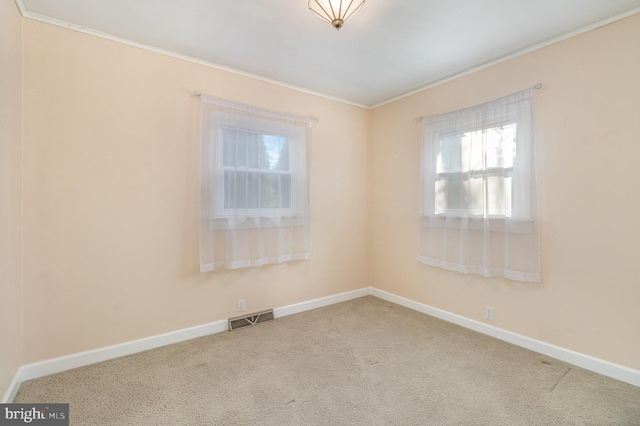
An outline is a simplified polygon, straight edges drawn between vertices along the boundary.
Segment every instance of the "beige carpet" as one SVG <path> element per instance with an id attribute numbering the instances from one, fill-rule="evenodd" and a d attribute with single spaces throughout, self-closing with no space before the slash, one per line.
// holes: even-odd
<path id="1" fill-rule="evenodd" d="M 640 388 L 607 378 L 373 297 L 364 298 L 278 319 L 254 327 L 201 338 L 25 382 L 19 390 L 14 402 L 27 403 L 69 402 L 71 425 L 465 425 L 640 425 Z"/>

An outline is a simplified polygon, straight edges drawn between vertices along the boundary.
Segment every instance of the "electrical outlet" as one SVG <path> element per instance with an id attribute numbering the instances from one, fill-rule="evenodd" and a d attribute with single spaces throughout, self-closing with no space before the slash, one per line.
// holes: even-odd
<path id="1" fill-rule="evenodd" d="M 494 314 L 493 309 L 494 308 L 486 306 L 488 307 L 485 307 L 485 316 L 487 320 L 493 321 L 494 318 Z"/>
<path id="2" fill-rule="evenodd" d="M 237 311 L 239 312 L 243 312 L 245 309 L 245 300 L 243 299 L 239 299 L 237 303 Z"/>

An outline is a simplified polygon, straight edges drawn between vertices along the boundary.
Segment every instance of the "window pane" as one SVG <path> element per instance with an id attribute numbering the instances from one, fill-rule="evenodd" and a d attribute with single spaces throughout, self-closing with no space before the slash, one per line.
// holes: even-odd
<path id="1" fill-rule="evenodd" d="M 510 177 L 490 176 L 487 181 L 488 191 L 488 213 L 491 215 L 501 215 L 509 217 L 511 216 L 511 210 L 512 178 Z"/>
<path id="2" fill-rule="evenodd" d="M 292 208 L 292 178 L 290 174 L 280 174 L 280 184 L 281 208 L 285 208 L 288 209 Z"/>
<path id="3" fill-rule="evenodd" d="M 224 209 L 268 209 L 291 208 L 292 202 L 289 147 L 286 137 L 229 128 L 225 128 L 223 135 L 223 164 L 226 169 L 224 173 Z"/>
<path id="4" fill-rule="evenodd" d="M 447 135 L 441 138 L 436 168 L 438 175 L 435 185 L 435 214 L 465 212 L 475 215 L 511 215 L 511 180 L 516 149 L 516 123 L 455 135 Z"/>
<path id="5" fill-rule="evenodd" d="M 230 129 L 225 128 L 223 136 L 223 166 L 236 166 L 237 146 L 237 131 Z"/>
<path id="6" fill-rule="evenodd" d="M 238 130 L 225 128 L 223 132 L 223 162 L 224 166 L 235 167 L 244 167 L 247 163 L 247 146 L 246 133 L 237 131 Z"/>
<path id="7" fill-rule="evenodd" d="M 247 204 L 245 208 L 250 209 L 255 209 L 260 207 L 260 173 L 247 173 L 247 185 L 246 189 L 247 193 Z"/>
<path id="8" fill-rule="evenodd" d="M 291 175 L 287 174 L 251 172 L 241 171 L 231 171 L 227 170 L 224 174 L 225 197 L 224 204 L 224 209 L 256 209 L 260 208 L 264 209 L 291 208 Z"/>
<path id="9" fill-rule="evenodd" d="M 247 181 L 245 172 L 231 171 L 225 171 L 224 176 L 224 187 L 225 189 L 224 194 L 225 196 L 224 209 L 235 209 L 246 208 L 247 204 L 247 193 L 246 189 Z"/>
<path id="10" fill-rule="evenodd" d="M 442 138 L 441 143 L 440 150 L 437 161 L 437 173 L 441 173 L 457 171 L 461 171 L 461 135 L 447 135 Z"/>
<path id="11" fill-rule="evenodd" d="M 246 135 L 248 155 L 248 162 L 247 164 L 249 168 L 259 169 L 265 164 L 264 155 L 264 150 L 262 145 L 260 142 L 259 135 L 255 133 L 242 132 L 242 134 Z"/>
<path id="12" fill-rule="evenodd" d="M 281 170 L 290 171 L 290 163 L 289 159 L 290 155 L 289 146 L 288 140 L 285 138 L 281 138 L 282 142 L 280 147 L 280 151 L 278 165 L 278 169 Z"/>
<path id="13" fill-rule="evenodd" d="M 436 181 L 435 190 L 435 198 L 436 213 L 439 214 L 445 213 L 449 211 L 459 211 L 464 208 L 463 199 L 463 195 L 461 175 L 449 175 Z"/>
<path id="14" fill-rule="evenodd" d="M 462 137 L 462 171 L 480 171 L 484 169 L 483 165 L 484 157 L 484 136 L 483 131 L 478 131 L 472 132 L 465 133 Z"/>
<path id="15" fill-rule="evenodd" d="M 278 136 L 263 134 L 262 137 L 262 141 L 264 156 L 266 161 L 263 167 L 272 170 L 289 170 L 288 159 L 288 149 L 286 145 L 286 138 Z"/>
<path id="16" fill-rule="evenodd" d="M 260 208 L 278 208 L 280 201 L 280 186 L 278 173 L 261 173 L 260 190 Z"/>
<path id="17" fill-rule="evenodd" d="M 513 167 L 515 154 L 516 138 L 516 123 L 503 126 L 487 129 L 487 168 L 509 168 Z"/>
<path id="18" fill-rule="evenodd" d="M 224 209 L 254 209 L 260 207 L 260 182 L 259 173 L 240 171 L 225 171 L 225 198 Z"/>
<path id="19" fill-rule="evenodd" d="M 473 178 L 464 182 L 464 193 L 466 205 L 470 214 L 475 215 L 483 215 L 485 209 L 484 188 L 484 179 L 480 178 Z"/>

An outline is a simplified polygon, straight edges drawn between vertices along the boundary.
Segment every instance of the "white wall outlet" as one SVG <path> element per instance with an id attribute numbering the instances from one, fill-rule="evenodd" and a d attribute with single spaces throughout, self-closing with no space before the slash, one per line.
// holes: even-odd
<path id="1" fill-rule="evenodd" d="M 494 308 L 486 306 L 488 307 L 485 307 L 485 316 L 487 320 L 493 321 L 494 318 L 494 314 L 493 309 Z"/>
<path id="2" fill-rule="evenodd" d="M 245 300 L 243 299 L 239 299 L 237 303 L 237 310 L 238 312 L 242 312 L 245 311 Z"/>

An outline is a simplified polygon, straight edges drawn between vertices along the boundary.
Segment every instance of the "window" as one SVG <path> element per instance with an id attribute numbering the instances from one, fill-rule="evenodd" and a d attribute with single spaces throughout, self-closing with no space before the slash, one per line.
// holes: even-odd
<path id="1" fill-rule="evenodd" d="M 228 217 L 245 213 L 249 215 L 259 212 L 266 216 L 295 214 L 295 195 L 292 191 L 295 164 L 290 159 L 291 155 L 288 140 L 294 135 L 274 134 L 228 126 L 222 128 L 222 143 L 218 144 L 219 151 L 214 160 L 216 169 L 222 174 L 217 181 L 219 187 L 214 189 L 221 195 L 215 204 L 214 217 Z"/>
<path id="2" fill-rule="evenodd" d="M 278 113 L 214 98 L 203 96 L 202 107 L 201 154 L 201 270 L 206 271 L 218 268 L 234 268 L 308 258 L 310 254 L 308 202 L 307 149 L 310 142 L 312 119 L 305 117 Z"/>
<path id="3" fill-rule="evenodd" d="M 439 137 L 434 180 L 434 215 L 451 214 L 457 215 L 468 214 L 475 217 L 490 217 L 501 216 L 512 217 L 512 184 L 515 155 L 517 123 L 509 122 L 498 126 L 472 130 L 462 133 L 443 134 Z"/>
<path id="4" fill-rule="evenodd" d="M 220 181 L 223 185 L 224 200 L 221 213 L 225 216 L 225 211 L 243 209 L 262 209 L 266 212 L 273 211 L 292 210 L 291 190 L 292 172 L 290 165 L 287 139 L 286 135 L 275 135 L 231 127 L 224 127 L 223 134 L 222 154 L 218 156 L 223 160 L 220 168 L 224 174 L 224 178 Z"/>
<path id="5" fill-rule="evenodd" d="M 465 273 L 476 273 L 486 277 L 499 276 L 521 281 L 539 281 L 539 244 L 535 152 L 531 99 L 531 89 L 474 107 L 423 119 L 423 134 L 421 180 L 421 223 L 417 261 L 427 264 Z"/>

